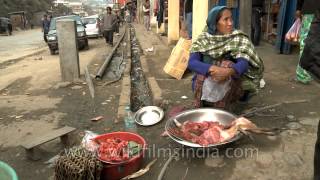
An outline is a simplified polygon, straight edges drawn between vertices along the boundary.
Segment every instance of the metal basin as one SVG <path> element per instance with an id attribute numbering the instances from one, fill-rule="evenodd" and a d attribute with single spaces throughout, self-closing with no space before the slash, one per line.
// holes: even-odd
<path id="1" fill-rule="evenodd" d="M 156 106 L 147 106 L 138 110 L 135 114 L 135 120 L 139 125 L 146 126 L 150 126 L 155 124 L 159 122 L 163 119 L 164 115 L 164 113 L 162 109 Z"/>
<path id="2" fill-rule="evenodd" d="M 202 108 L 200 109 L 196 109 L 184 111 L 180 113 L 174 117 L 170 118 L 166 123 L 165 128 L 169 135 L 169 137 L 178 143 L 186 146 L 193 147 L 201 147 L 203 148 L 204 146 L 194 143 L 180 139 L 170 134 L 167 130 L 170 128 L 176 128 L 176 126 L 173 120 L 175 119 L 179 122 L 182 123 L 186 121 L 191 121 L 198 122 L 209 121 L 218 122 L 222 124 L 223 125 L 228 125 L 234 120 L 238 117 L 228 112 L 222 110 L 209 108 Z M 242 135 L 243 134 L 239 133 L 236 136 L 227 141 L 221 143 L 209 145 L 204 147 L 215 147 L 223 145 L 230 143 L 239 139 Z"/>

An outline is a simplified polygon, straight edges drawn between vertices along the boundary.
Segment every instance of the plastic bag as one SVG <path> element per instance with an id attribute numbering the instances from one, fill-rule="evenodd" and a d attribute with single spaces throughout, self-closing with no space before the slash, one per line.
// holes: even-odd
<path id="1" fill-rule="evenodd" d="M 209 102 L 217 102 L 223 99 L 226 94 L 230 89 L 231 87 L 230 88 L 231 79 L 229 79 L 226 81 L 222 83 L 219 83 L 211 79 L 213 78 L 209 77 L 207 78 L 206 78 L 203 84 L 201 101 L 202 100 Z"/>
<path id="2" fill-rule="evenodd" d="M 81 142 L 82 147 L 83 147 L 87 150 L 93 152 L 95 152 L 98 147 L 98 144 L 94 141 L 93 140 L 94 138 L 98 136 L 99 135 L 91 131 L 85 131 L 85 134 L 82 140 L 82 144 Z"/>
<path id="3" fill-rule="evenodd" d="M 292 43 L 297 43 L 299 39 L 299 35 L 301 27 L 301 19 L 299 18 L 298 17 L 292 26 L 286 34 L 285 37 L 286 41 Z"/>

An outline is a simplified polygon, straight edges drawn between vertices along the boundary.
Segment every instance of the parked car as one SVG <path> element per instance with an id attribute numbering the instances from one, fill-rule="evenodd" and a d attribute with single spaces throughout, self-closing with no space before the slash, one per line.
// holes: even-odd
<path id="1" fill-rule="evenodd" d="M 86 26 L 85 31 L 86 29 L 87 36 L 92 37 L 98 37 L 102 35 L 101 30 L 101 20 L 100 20 L 98 15 L 94 15 L 92 16 L 84 17 L 83 16 L 82 21 Z"/>
<path id="2" fill-rule="evenodd" d="M 77 28 L 76 26 L 77 32 L 77 41 L 79 49 L 89 49 L 88 38 L 86 34 L 85 27 L 79 16 L 75 15 L 68 15 L 70 16 L 66 16 L 56 17 L 51 20 L 49 31 L 47 35 L 47 39 L 48 41 L 47 43 L 49 47 L 51 56 L 52 55 L 55 54 L 56 50 L 58 50 L 58 39 L 56 29 L 56 23 L 58 20 L 67 19 L 72 19 L 76 21 Z"/>
<path id="3" fill-rule="evenodd" d="M 6 33 L 8 35 L 12 35 L 12 25 L 10 19 L 4 17 L 0 17 L 0 33 Z"/>

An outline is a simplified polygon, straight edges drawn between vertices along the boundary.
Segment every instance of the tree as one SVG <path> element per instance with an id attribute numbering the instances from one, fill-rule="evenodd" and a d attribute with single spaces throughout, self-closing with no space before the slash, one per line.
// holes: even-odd
<path id="1" fill-rule="evenodd" d="M 56 16 L 67 15 L 72 13 L 72 9 L 69 8 L 62 4 L 58 4 L 57 6 L 53 7 L 53 14 Z"/>
<path id="2" fill-rule="evenodd" d="M 84 11 L 88 13 L 88 15 L 93 15 L 94 13 L 94 12 L 91 6 L 88 5 L 84 5 Z"/>
<path id="3" fill-rule="evenodd" d="M 28 14 L 32 14 L 36 12 L 45 11 L 46 11 L 52 7 L 52 0 L 0 0 L 0 5 L 1 3 L 0 10 L 0 16 L 6 16 L 9 14 L 7 13 L 18 11 L 25 11 L 27 15 Z"/>

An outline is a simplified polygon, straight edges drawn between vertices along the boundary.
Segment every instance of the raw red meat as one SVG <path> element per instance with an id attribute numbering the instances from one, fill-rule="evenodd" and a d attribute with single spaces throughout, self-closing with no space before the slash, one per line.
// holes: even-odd
<path id="1" fill-rule="evenodd" d="M 173 132 L 177 135 L 179 135 L 185 139 L 194 143 L 201 144 L 199 145 L 207 146 L 211 144 L 215 144 L 223 141 L 223 137 L 220 136 L 221 132 L 224 128 L 225 127 L 218 122 L 207 121 L 199 122 L 185 121 L 187 122 L 184 122 L 180 130 L 177 129 Z"/>
<path id="2" fill-rule="evenodd" d="M 112 138 L 114 139 L 108 139 L 104 142 L 100 142 L 99 151 L 98 150 L 98 155 L 100 158 L 102 160 L 110 162 L 120 162 L 125 161 L 129 159 L 128 145 L 128 141 L 126 141 L 116 138 Z"/>

